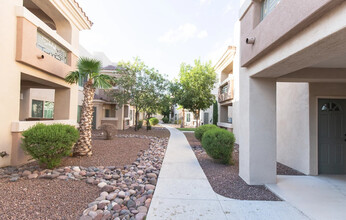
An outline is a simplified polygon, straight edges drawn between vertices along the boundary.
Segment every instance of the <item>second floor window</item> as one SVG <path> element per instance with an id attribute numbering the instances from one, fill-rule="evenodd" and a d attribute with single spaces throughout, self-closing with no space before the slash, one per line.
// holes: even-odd
<path id="1" fill-rule="evenodd" d="M 262 2 L 261 19 L 262 20 L 275 8 L 280 1 L 281 0 L 263 0 Z"/>
<path id="2" fill-rule="evenodd" d="M 225 94 L 228 93 L 228 84 L 224 86 L 221 88 L 221 94 Z"/>

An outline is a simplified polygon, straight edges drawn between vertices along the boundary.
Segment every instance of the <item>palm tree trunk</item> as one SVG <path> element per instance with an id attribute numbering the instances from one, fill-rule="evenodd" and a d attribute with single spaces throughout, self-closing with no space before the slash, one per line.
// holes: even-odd
<path id="1" fill-rule="evenodd" d="M 91 80 L 86 83 L 85 83 L 83 92 L 84 96 L 82 107 L 80 125 L 79 127 L 80 137 L 73 150 L 73 155 L 76 156 L 91 156 L 92 154 L 91 134 L 92 130 L 93 110 L 93 102 L 95 89 L 92 85 L 92 81 Z"/>

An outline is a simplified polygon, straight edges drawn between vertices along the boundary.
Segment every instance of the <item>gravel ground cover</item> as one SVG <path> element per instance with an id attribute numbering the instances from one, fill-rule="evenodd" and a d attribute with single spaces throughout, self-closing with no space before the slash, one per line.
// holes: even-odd
<path id="1" fill-rule="evenodd" d="M 0 219 L 4 220 L 7 219 L 78 219 L 87 204 L 99 195 L 99 189 L 95 186 L 89 185 L 83 181 L 69 181 L 67 182 L 59 180 L 40 180 L 36 179 L 32 180 L 22 179 L 15 182 L 8 183 L 8 179 L 0 179 L 0 206 Z"/>
<path id="2" fill-rule="evenodd" d="M 20 167 L 9 167 L 0 169 L 1 192 L 9 192 L 2 195 L 0 204 L 8 202 L 8 206 L 0 206 L 0 219 L 78 219 L 82 213 L 81 219 L 132 219 L 141 220 L 145 218 L 153 195 L 167 144 L 169 138 L 160 138 L 141 135 L 137 132 L 128 131 L 128 134 L 118 134 L 117 138 L 109 141 L 99 140 L 94 140 L 94 156 L 90 158 L 69 158 L 64 160 L 64 166 L 51 170 L 42 170 L 34 163 Z M 169 136 L 169 131 L 161 127 L 156 134 Z M 17 212 L 7 211 L 9 207 L 17 207 Z M 2 217 L 4 208 L 7 216 Z M 60 209 L 54 209 L 55 203 Z M 35 204 L 35 209 L 29 208 Z M 23 193 L 27 198 L 23 199 Z M 70 203 L 76 203 L 72 207 Z M 25 212 L 21 210 L 28 208 Z"/>
<path id="3" fill-rule="evenodd" d="M 145 126 L 142 127 L 142 128 L 137 131 L 134 130 L 134 127 L 130 127 L 129 129 L 123 130 L 118 130 L 118 135 L 127 135 L 131 134 L 136 135 L 142 135 L 155 137 L 164 138 L 169 138 L 170 136 L 170 132 L 165 128 L 158 126 L 153 126 L 152 129 L 147 131 Z"/>
<path id="4" fill-rule="evenodd" d="M 93 156 L 88 158 L 89 157 L 68 157 L 63 160 L 61 166 L 82 166 L 86 167 L 91 166 L 122 166 L 130 164 L 137 159 L 139 153 L 149 148 L 150 139 L 126 138 L 116 138 L 112 140 L 93 140 Z"/>
<path id="5" fill-rule="evenodd" d="M 277 201 L 281 200 L 274 194 L 263 186 L 257 186 L 249 185 L 239 177 L 239 149 L 236 145 L 233 154 L 234 165 L 230 166 L 215 162 L 213 159 L 208 156 L 201 146 L 199 141 L 195 138 L 193 133 L 185 133 L 185 137 L 186 136 L 191 146 L 194 151 L 199 162 L 211 185 L 214 191 L 219 194 L 226 197 L 235 199 L 244 200 L 254 200 Z"/>

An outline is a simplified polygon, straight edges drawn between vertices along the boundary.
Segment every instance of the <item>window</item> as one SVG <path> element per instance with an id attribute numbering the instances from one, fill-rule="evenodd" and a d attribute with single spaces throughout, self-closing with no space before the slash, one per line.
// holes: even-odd
<path id="1" fill-rule="evenodd" d="M 228 84 L 227 84 L 221 88 L 221 94 L 229 93 L 228 92 Z"/>
<path id="2" fill-rule="evenodd" d="M 54 102 L 46 101 L 44 103 L 44 113 L 43 117 L 46 118 L 53 118 L 54 112 Z"/>
<path id="3" fill-rule="evenodd" d="M 124 116 L 125 118 L 129 117 L 129 106 L 125 105 L 124 108 Z"/>
<path id="4" fill-rule="evenodd" d="M 321 111 L 326 112 L 333 112 L 331 111 L 337 112 L 341 111 L 341 107 L 337 104 L 332 102 L 328 103 L 327 103 L 322 106 Z"/>
<path id="5" fill-rule="evenodd" d="M 110 117 L 110 109 L 105 109 L 105 117 L 108 118 Z"/>
<path id="6" fill-rule="evenodd" d="M 262 3 L 261 16 L 261 20 L 262 20 L 277 6 L 280 1 L 281 0 L 263 0 Z"/>
<path id="7" fill-rule="evenodd" d="M 36 100 L 32 100 L 32 113 L 31 117 L 36 118 L 43 118 L 43 101 Z"/>
<path id="8" fill-rule="evenodd" d="M 190 113 L 187 113 L 186 116 L 186 122 L 190 122 L 191 120 L 191 118 Z"/>
<path id="9" fill-rule="evenodd" d="M 78 107 L 77 114 L 77 122 L 80 123 L 81 114 L 82 106 L 79 105 Z"/>
<path id="10" fill-rule="evenodd" d="M 32 110 L 31 117 L 34 118 L 53 118 L 54 112 L 54 102 L 37 100 L 32 100 Z"/>
<path id="11" fill-rule="evenodd" d="M 134 111 L 130 110 L 130 120 L 134 119 L 133 118 L 133 112 Z"/>

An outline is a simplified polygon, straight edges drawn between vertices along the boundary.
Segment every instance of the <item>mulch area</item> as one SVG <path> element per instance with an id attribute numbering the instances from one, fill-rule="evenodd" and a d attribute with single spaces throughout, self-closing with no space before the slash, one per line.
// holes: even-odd
<path id="1" fill-rule="evenodd" d="M 157 126 L 153 126 L 151 130 L 146 130 L 146 126 L 143 126 L 142 128 L 137 131 L 134 130 L 134 127 L 131 127 L 125 130 L 118 130 L 118 135 L 124 135 L 129 134 L 140 135 L 151 136 L 161 138 L 169 138 L 170 136 L 170 132 L 165 128 Z"/>
<path id="2" fill-rule="evenodd" d="M 23 179 L 16 182 L 8 183 L 8 179 L 0 179 L 0 219 L 78 219 L 87 204 L 94 200 L 100 193 L 97 186 L 90 185 L 83 181 L 42 180 L 44 179 L 26 180 Z"/>
<path id="3" fill-rule="evenodd" d="M 248 185 L 239 175 L 239 148 L 236 144 L 233 154 L 233 158 L 234 165 L 225 165 L 217 162 L 208 156 L 202 148 L 200 142 L 194 137 L 194 133 L 184 133 L 195 152 L 197 158 L 213 189 L 217 193 L 223 196 L 230 198 L 242 200 L 254 200 L 277 201 L 282 201 L 277 196 L 263 186 L 261 185 Z"/>

